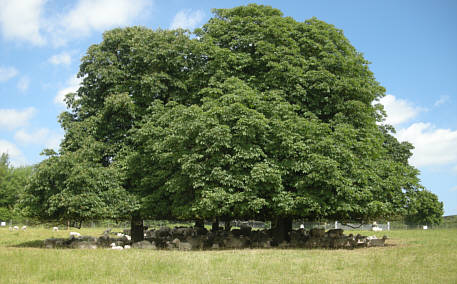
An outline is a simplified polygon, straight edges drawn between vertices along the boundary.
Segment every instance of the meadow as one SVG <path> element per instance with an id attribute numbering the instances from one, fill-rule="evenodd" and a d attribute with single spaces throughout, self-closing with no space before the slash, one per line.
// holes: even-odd
<path id="1" fill-rule="evenodd" d="M 457 283 L 457 229 L 393 231 L 376 233 L 379 238 L 385 233 L 389 238 L 386 247 L 349 250 L 299 249 L 258 249 L 184 252 L 159 250 L 155 251 L 134 249 L 119 251 L 107 249 L 84 250 L 64 249 L 40 249 L 41 240 L 52 237 L 68 237 L 68 230 L 54 232 L 50 229 L 38 228 L 29 228 L 25 231 L 10 231 L 6 228 L 0 228 L 0 283 Z M 95 236 L 103 232 L 103 228 L 80 229 L 81 234 Z M 375 234 L 364 231 L 365 236 Z"/>

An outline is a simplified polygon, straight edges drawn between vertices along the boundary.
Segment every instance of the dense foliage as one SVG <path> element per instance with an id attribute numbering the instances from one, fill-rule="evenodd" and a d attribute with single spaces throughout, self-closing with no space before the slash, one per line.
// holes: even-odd
<path id="1" fill-rule="evenodd" d="M 16 217 L 17 213 L 15 210 L 18 201 L 20 197 L 24 190 L 25 185 L 27 184 L 28 180 L 32 173 L 33 167 L 28 166 L 26 167 L 14 167 L 10 165 L 9 158 L 7 154 L 2 154 L 0 157 L 0 221 L 4 221 L 9 220 Z"/>
<path id="2" fill-rule="evenodd" d="M 122 218 L 213 219 L 253 218 L 275 220 L 290 220 L 294 218 L 352 220 L 364 221 L 406 214 L 409 192 L 420 192 L 418 171 L 407 163 L 412 146 L 408 143 L 399 143 L 391 134 L 394 128 L 379 125 L 384 117 L 382 107 L 374 102 L 384 95 L 384 90 L 375 79 L 365 59 L 348 41 L 341 30 L 314 18 L 300 23 L 271 7 L 252 4 L 231 9 L 215 9 L 213 18 L 192 36 L 189 32 L 181 30 L 154 30 L 138 27 L 112 30 L 104 33 L 103 42 L 90 47 L 82 59 L 79 76 L 84 79 L 77 93 L 66 96 L 69 109 L 59 117 L 66 134 L 59 153 L 50 153 L 49 158 L 41 163 L 27 189 L 28 197 L 22 205 L 27 213 L 42 218 L 61 219 Z"/>
<path id="3" fill-rule="evenodd" d="M 410 193 L 410 199 L 409 203 L 408 210 L 405 220 L 408 223 L 415 224 L 436 225 L 440 224 L 443 220 L 443 203 L 439 201 L 436 195 L 426 189 L 421 191 L 417 191 Z"/>
<path id="4" fill-rule="evenodd" d="M 136 205 L 133 198 L 131 198 L 122 186 L 123 178 L 115 167 L 104 167 L 89 160 L 91 153 L 87 151 L 77 151 L 59 155 L 52 154 L 38 166 L 26 187 L 27 194 L 22 198 L 23 214 L 43 220 L 54 220 L 63 222 L 70 221 L 75 223 L 87 220 L 110 218 L 108 219 L 124 219 Z"/>
<path id="5" fill-rule="evenodd" d="M 457 215 L 452 215 L 448 216 L 443 216 L 442 220 L 443 224 L 457 224 Z"/>

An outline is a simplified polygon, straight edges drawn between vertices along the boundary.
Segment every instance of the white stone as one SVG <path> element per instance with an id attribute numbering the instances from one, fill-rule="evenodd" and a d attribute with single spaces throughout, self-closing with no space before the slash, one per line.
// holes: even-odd
<path id="1" fill-rule="evenodd" d="M 111 244 L 111 249 L 116 250 L 122 250 L 125 249 L 121 246 L 118 246 L 114 243 Z"/>
<path id="2" fill-rule="evenodd" d="M 70 232 L 69 234 L 70 236 L 79 237 L 81 236 L 81 234 L 77 232 Z"/>

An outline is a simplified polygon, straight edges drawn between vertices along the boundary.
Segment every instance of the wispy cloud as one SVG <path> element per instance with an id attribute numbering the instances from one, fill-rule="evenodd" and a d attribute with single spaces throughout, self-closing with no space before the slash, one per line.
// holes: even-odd
<path id="1" fill-rule="evenodd" d="M 146 8 L 150 4 L 144 0 L 80 0 L 69 13 L 64 16 L 62 20 L 62 23 L 66 30 L 75 31 L 86 34 L 93 30 L 101 31 L 111 27 L 127 25 Z"/>
<path id="2" fill-rule="evenodd" d="M 197 27 L 197 25 L 201 23 L 204 18 L 205 15 L 203 11 L 199 10 L 193 11 L 189 9 L 187 10 L 182 10 L 177 13 L 173 19 L 171 25 L 170 24 L 170 29 L 175 29 L 179 28 L 188 29 L 192 30 Z"/>
<path id="3" fill-rule="evenodd" d="M 47 0 L 0 0 L 0 30 L 4 38 L 8 40 L 16 40 L 28 42 L 34 45 L 43 45 L 51 42 L 55 46 L 65 45 L 70 39 L 82 37 L 89 35 L 92 31 L 103 31 L 109 28 L 125 26 L 130 24 L 148 9 L 152 2 L 147 0 L 80 0 L 71 6 L 66 6 L 66 10 L 60 12 L 54 15 L 45 15 Z"/>
<path id="4" fill-rule="evenodd" d="M 30 80 L 28 76 L 22 76 L 18 82 L 17 84 L 17 88 L 22 92 L 26 92 L 28 89 L 30 84 Z"/>
<path id="5" fill-rule="evenodd" d="M 425 109 L 414 105 L 412 103 L 402 99 L 399 99 L 392 95 L 388 95 L 379 101 L 383 104 L 387 114 L 386 123 L 394 125 L 397 129 L 397 133 L 395 135 L 399 141 L 407 141 L 412 143 L 416 147 L 412 150 L 413 155 L 410 160 L 411 164 L 417 167 L 428 166 L 441 166 L 445 165 L 457 168 L 457 130 L 453 129 L 442 129 L 438 128 L 431 123 L 423 122 L 407 123 L 414 118 Z"/>
<path id="6" fill-rule="evenodd" d="M 455 186 L 451 188 L 450 191 L 453 192 L 457 192 L 457 186 Z"/>
<path id="7" fill-rule="evenodd" d="M 387 117 L 385 121 L 386 124 L 390 124 L 395 126 L 409 121 L 418 115 L 420 112 L 425 110 L 424 108 L 416 107 L 411 103 L 405 100 L 399 99 L 392 95 L 387 95 L 378 101 L 383 105 L 385 110 L 387 113 Z"/>
<path id="8" fill-rule="evenodd" d="M 35 108 L 31 107 L 28 108 L 23 110 L 11 109 L 0 109 L 0 128 L 11 130 L 27 125 L 29 121 L 34 115 L 36 112 Z"/>
<path id="9" fill-rule="evenodd" d="M 0 82 L 5 82 L 15 77 L 18 73 L 17 69 L 13 67 L 4 67 L 0 66 Z"/>
<path id="10" fill-rule="evenodd" d="M 81 78 L 77 78 L 76 76 L 72 76 L 67 82 L 66 86 L 58 91 L 57 95 L 54 99 L 54 103 L 64 106 L 66 106 L 65 100 L 65 96 L 69 93 L 75 93 L 78 89 L 82 80 Z"/>
<path id="11" fill-rule="evenodd" d="M 434 104 L 435 108 L 437 106 L 439 106 L 447 102 L 450 98 L 449 96 L 441 96 Z"/>
<path id="12" fill-rule="evenodd" d="M 59 17 L 53 20 L 52 23 L 48 29 L 49 35 L 52 39 L 52 43 L 56 46 L 66 45 L 68 41 L 77 38 L 88 36 L 94 31 L 101 32 L 111 28 L 120 27 L 129 25 L 142 15 L 147 13 L 149 6 L 151 6 L 151 2 L 146 0 L 79 0 L 77 3 Z"/>
<path id="13" fill-rule="evenodd" d="M 69 65 L 71 62 L 71 56 L 70 54 L 66 52 L 61 52 L 63 53 L 56 54 L 50 57 L 48 61 L 53 64 L 56 65 Z"/>
<path id="14" fill-rule="evenodd" d="M 0 0 L 0 27 L 4 38 L 12 40 L 17 40 L 29 42 L 35 45 L 43 45 L 46 41 L 40 31 L 42 27 L 42 20 L 41 16 L 46 0 L 24 0 L 18 1 L 4 0 Z"/>
<path id="15" fill-rule="evenodd" d="M 9 155 L 10 160 L 13 166 L 18 166 L 25 165 L 26 163 L 26 159 L 22 152 L 12 143 L 8 141 L 4 140 L 0 140 L 0 154 L 4 153 Z"/>
<path id="16" fill-rule="evenodd" d="M 411 160 L 411 163 L 416 166 L 443 165 L 457 163 L 457 130 L 445 129 L 439 129 L 430 123 L 415 123 L 406 128 L 400 129 L 397 133 L 397 138 L 401 141 L 409 141 L 414 145 L 415 149 L 413 149 L 413 156 Z"/>
<path id="17" fill-rule="evenodd" d="M 17 141 L 21 144 L 25 145 L 29 145 L 33 144 L 42 145 L 46 148 L 51 148 L 57 150 L 60 143 L 62 139 L 63 135 L 52 131 L 46 128 L 42 128 L 31 132 L 29 132 L 23 129 L 20 130 L 15 133 L 14 138 Z"/>
<path id="18" fill-rule="evenodd" d="M 30 144 L 39 143 L 45 139 L 49 134 L 49 129 L 43 129 L 35 130 L 37 131 L 31 133 L 27 132 L 23 129 L 21 129 L 15 133 L 14 138 L 17 141 L 22 144 Z"/>

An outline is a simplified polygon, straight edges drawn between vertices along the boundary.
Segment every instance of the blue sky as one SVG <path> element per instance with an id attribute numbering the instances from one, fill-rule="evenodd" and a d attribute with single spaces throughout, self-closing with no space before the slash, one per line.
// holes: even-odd
<path id="1" fill-rule="evenodd" d="M 457 215 L 457 0 L 417 1 L 283 1 L 259 1 L 255 3 L 270 5 L 298 21 L 303 21 L 314 16 L 340 28 L 355 47 L 372 63 L 370 67 L 378 81 L 385 87 L 387 96 L 381 100 L 389 116 L 386 120 L 397 128 L 397 139 L 411 141 L 416 148 L 410 162 L 421 171 L 422 184 L 437 195 L 445 205 L 445 215 Z M 39 154 L 43 148 L 57 148 L 63 133 L 57 121 L 58 114 L 65 109 L 61 99 L 64 94 L 75 90 L 79 83 L 75 76 L 79 67 L 79 60 L 90 45 L 100 42 L 103 31 L 113 28 L 134 25 L 166 29 L 180 27 L 192 29 L 201 26 L 210 18 L 212 8 L 226 8 L 247 4 L 253 1 L 103 0 L 74 0 L 70 1 L 44 0 L 0 0 L 0 151 L 9 153 L 13 165 L 33 164 L 43 159 Z"/>

